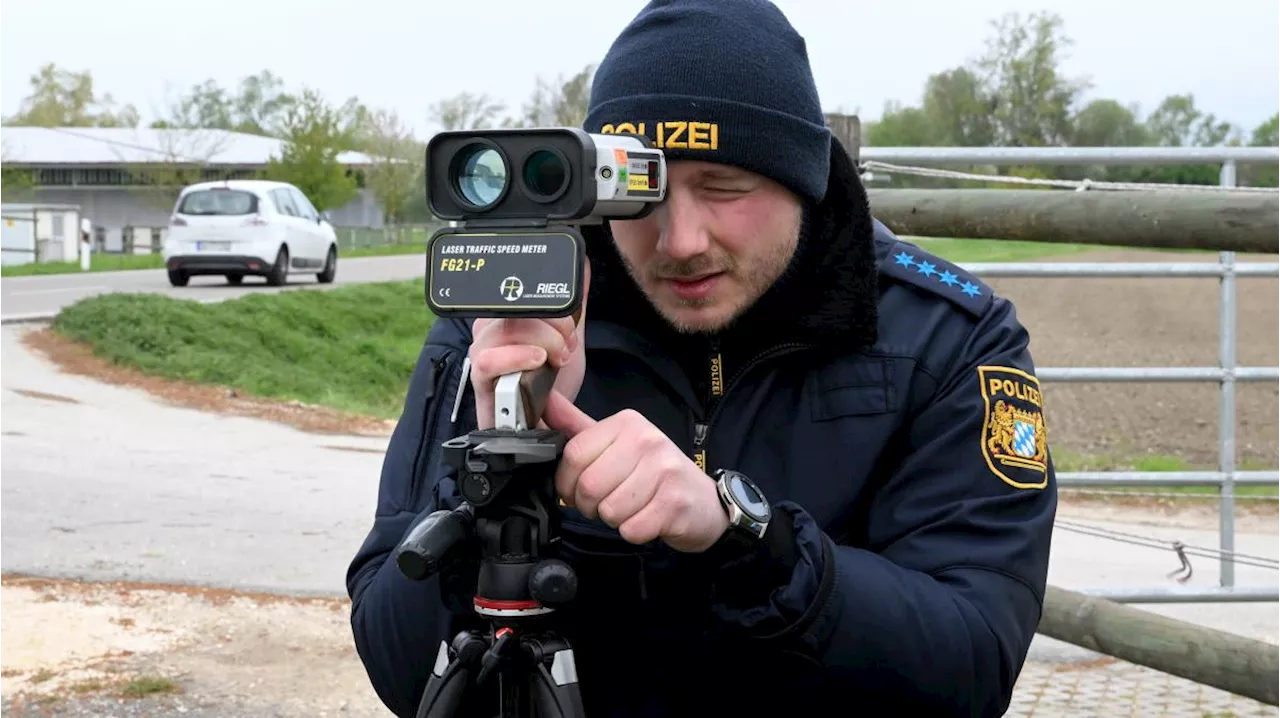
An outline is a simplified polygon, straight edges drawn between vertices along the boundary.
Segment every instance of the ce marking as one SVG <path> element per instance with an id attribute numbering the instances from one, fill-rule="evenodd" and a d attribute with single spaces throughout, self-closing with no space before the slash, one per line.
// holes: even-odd
<path id="1" fill-rule="evenodd" d="M 438 296 L 445 298 L 451 298 L 451 291 L 452 287 L 443 287 L 438 290 Z"/>

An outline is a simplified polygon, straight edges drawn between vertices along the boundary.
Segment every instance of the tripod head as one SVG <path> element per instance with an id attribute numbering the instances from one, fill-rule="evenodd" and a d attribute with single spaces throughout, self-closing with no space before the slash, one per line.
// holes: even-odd
<path id="1" fill-rule="evenodd" d="M 442 443 L 444 460 L 457 471 L 457 485 L 464 502 L 456 509 L 435 511 L 412 526 L 396 551 L 396 563 L 407 578 L 420 581 L 434 574 L 451 551 L 465 541 L 478 540 L 480 567 L 474 601 L 474 612 L 499 620 L 546 614 L 573 598 L 577 578 L 569 566 L 553 556 L 559 541 L 560 522 L 554 483 L 555 468 L 565 445 L 565 436 L 553 430 L 534 428 L 557 372 L 546 367 L 536 372 L 517 372 L 500 377 L 495 392 L 495 428 L 475 431 Z"/>
<path id="2" fill-rule="evenodd" d="M 569 565 L 555 556 L 560 540 L 560 517 L 553 477 L 566 441 L 563 433 L 536 427 L 557 372 L 545 366 L 537 372 L 517 372 L 500 377 L 495 392 L 495 423 L 493 429 L 477 430 L 442 443 L 444 460 L 457 471 L 457 485 L 463 500 L 457 509 L 433 511 L 411 526 L 394 554 L 399 569 L 410 580 L 424 580 L 437 572 L 453 550 L 477 550 L 480 559 L 472 610 L 490 621 L 492 632 L 463 631 L 449 644 L 442 643 L 419 708 L 418 716 L 454 715 L 472 681 L 478 685 L 503 664 L 500 697 L 503 715 L 582 716 L 573 651 L 565 640 L 537 625 L 539 620 L 574 598 L 578 577 Z M 519 669 L 523 676 L 505 675 Z"/>

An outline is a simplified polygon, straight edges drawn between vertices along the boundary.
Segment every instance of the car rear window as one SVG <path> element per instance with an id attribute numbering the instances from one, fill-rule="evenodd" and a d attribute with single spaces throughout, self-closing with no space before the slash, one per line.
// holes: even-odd
<path id="1" fill-rule="evenodd" d="M 226 189 L 210 189 L 190 192 L 183 197 L 177 210 L 178 214 L 210 216 L 215 215 L 228 216 L 254 214 L 258 212 L 258 199 L 256 195 L 246 191 Z"/>

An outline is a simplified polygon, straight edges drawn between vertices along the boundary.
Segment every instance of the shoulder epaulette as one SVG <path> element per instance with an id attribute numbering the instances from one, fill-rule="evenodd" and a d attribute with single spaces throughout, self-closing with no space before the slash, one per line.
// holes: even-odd
<path id="1" fill-rule="evenodd" d="M 881 273 L 947 299 L 975 316 L 981 316 L 989 306 L 993 295 L 992 288 L 973 274 L 950 262 L 906 242 L 894 240 L 880 263 Z"/>

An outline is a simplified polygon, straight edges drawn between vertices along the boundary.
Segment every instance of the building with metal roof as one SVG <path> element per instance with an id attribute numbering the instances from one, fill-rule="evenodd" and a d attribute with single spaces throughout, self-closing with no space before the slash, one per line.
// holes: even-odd
<path id="1" fill-rule="evenodd" d="M 218 129 L 171 129 L 72 127 L 3 127 L 0 131 L 0 163 L 7 169 L 29 170 L 34 184 L 23 192 L 22 200 L 43 204 L 78 205 L 82 216 L 92 220 L 101 250 L 120 251 L 128 244 L 159 247 L 168 224 L 178 186 L 211 179 L 250 177 L 267 167 L 269 158 L 282 154 L 284 140 Z M 381 227 L 383 215 L 369 190 L 361 188 L 357 197 L 343 207 L 329 209 L 332 224 L 339 227 Z M 373 163 L 373 159 L 358 152 L 343 152 L 336 159 L 354 171 Z"/>

